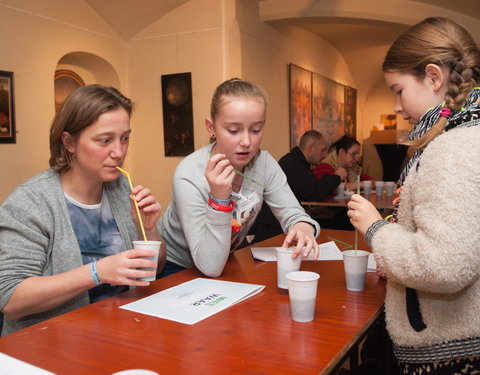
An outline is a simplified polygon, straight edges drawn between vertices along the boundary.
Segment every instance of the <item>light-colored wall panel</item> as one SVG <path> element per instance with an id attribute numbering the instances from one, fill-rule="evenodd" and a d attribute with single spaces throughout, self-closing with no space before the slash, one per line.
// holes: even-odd
<path id="1" fill-rule="evenodd" d="M 100 57 L 113 66 L 122 83 L 120 89 L 124 89 L 125 62 L 123 42 L 110 34 L 103 34 L 85 29 L 83 24 L 77 27 L 61 22 L 38 13 L 28 12 L 20 7 L 31 3 L 22 0 L 15 9 L 0 3 L 0 43 L 2 50 L 0 57 L 0 70 L 14 71 L 15 108 L 17 139 L 17 144 L 0 144 L 0 182 L 0 202 L 4 200 L 14 187 L 33 175 L 48 167 L 49 151 L 49 143 L 48 138 L 50 125 L 54 115 L 54 88 L 53 79 L 55 70 L 62 57 L 72 52 L 83 51 Z M 42 1 L 43 10 L 49 3 L 51 7 L 59 6 L 56 1 Z M 98 81 L 102 84 L 102 77 L 98 75 Z M 106 30 L 103 24 L 102 31 Z"/>

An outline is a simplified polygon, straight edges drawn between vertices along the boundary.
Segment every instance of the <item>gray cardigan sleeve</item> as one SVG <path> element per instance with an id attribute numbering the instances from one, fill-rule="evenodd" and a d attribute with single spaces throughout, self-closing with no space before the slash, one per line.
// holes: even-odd
<path id="1" fill-rule="evenodd" d="M 48 261 L 48 254 L 51 250 L 49 239 L 53 233 L 52 229 L 54 224 L 53 219 L 43 213 L 49 212 L 43 201 L 36 197 L 32 191 L 25 187 L 19 187 L 13 192 L 0 209 L 0 309 L 4 307 L 19 284 L 28 277 L 37 276 L 42 276 Z"/>

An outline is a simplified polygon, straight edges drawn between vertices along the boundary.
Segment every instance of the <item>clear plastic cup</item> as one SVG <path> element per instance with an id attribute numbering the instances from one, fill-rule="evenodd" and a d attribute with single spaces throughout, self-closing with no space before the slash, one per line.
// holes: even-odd
<path id="1" fill-rule="evenodd" d="M 371 193 L 372 183 L 373 182 L 369 180 L 367 181 L 362 181 L 363 191 L 363 195 L 367 197 L 367 198 L 370 197 Z"/>
<path id="2" fill-rule="evenodd" d="M 341 182 L 337 187 L 336 192 L 338 197 L 339 196 L 344 196 L 345 194 L 345 183 L 343 182 Z"/>
<path id="3" fill-rule="evenodd" d="M 385 184 L 386 195 L 390 196 L 393 195 L 394 190 L 395 186 L 395 182 L 390 181 L 386 181 Z"/>
<path id="4" fill-rule="evenodd" d="M 382 195 L 383 193 L 384 185 L 384 181 L 375 181 L 376 196 L 377 195 Z"/>

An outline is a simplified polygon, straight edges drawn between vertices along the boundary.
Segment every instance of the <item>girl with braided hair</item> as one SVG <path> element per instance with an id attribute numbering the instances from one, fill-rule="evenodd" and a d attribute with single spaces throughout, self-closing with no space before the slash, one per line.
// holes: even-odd
<path id="1" fill-rule="evenodd" d="M 387 327 L 393 343 L 401 374 L 480 374 L 480 228 L 480 201 L 477 196 L 480 188 L 480 86 L 480 50 L 469 33 L 462 27 L 449 19 L 436 17 L 426 19 L 410 28 L 393 43 L 386 56 L 383 67 L 386 82 L 396 97 L 395 111 L 414 126 L 410 134 L 410 145 L 416 150 L 397 183 L 402 189 L 391 222 L 383 220 L 370 202 L 358 195 L 354 195 L 348 205 L 350 222 L 361 232 L 372 249 L 380 271 L 387 279 L 387 294 L 385 303 Z"/>

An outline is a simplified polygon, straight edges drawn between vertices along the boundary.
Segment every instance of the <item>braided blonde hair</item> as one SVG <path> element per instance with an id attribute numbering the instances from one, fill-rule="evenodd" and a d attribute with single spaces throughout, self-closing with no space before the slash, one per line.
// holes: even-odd
<path id="1" fill-rule="evenodd" d="M 466 29 L 449 19 L 440 17 L 432 17 L 424 20 L 412 27 L 394 41 L 386 56 L 381 69 L 385 72 L 398 72 L 411 74 L 420 79 L 425 78 L 425 69 L 428 64 L 435 64 L 447 70 L 449 79 L 444 106 L 453 112 L 462 108 L 468 96 L 472 90 L 480 81 L 480 51 L 473 38 Z M 438 135 L 442 133 L 447 123 L 447 118 L 441 116 L 430 130 L 417 140 L 409 143 L 415 149 L 423 148 Z"/>

